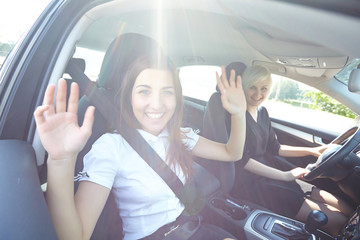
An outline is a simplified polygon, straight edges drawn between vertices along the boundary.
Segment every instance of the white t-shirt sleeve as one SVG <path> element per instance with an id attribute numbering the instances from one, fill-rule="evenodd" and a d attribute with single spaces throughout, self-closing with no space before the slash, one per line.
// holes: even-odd
<path id="1" fill-rule="evenodd" d="M 191 151 L 193 149 L 197 142 L 199 138 L 199 135 L 194 132 L 192 128 L 181 128 L 181 131 L 184 135 L 185 136 L 182 141 L 183 141 L 183 144 Z"/>
<path id="2" fill-rule="evenodd" d="M 90 181 L 101 185 L 111 189 L 113 185 L 118 169 L 119 165 L 118 161 L 117 152 L 118 146 L 116 146 L 117 141 L 113 139 L 117 136 L 114 134 L 104 134 L 94 143 L 91 149 L 85 156 L 83 160 L 84 165 L 83 172 L 87 175 L 80 178 L 80 181 Z"/>

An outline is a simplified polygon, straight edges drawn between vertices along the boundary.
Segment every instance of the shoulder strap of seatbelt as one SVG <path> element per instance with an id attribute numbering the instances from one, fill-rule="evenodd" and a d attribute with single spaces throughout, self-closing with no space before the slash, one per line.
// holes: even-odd
<path id="1" fill-rule="evenodd" d="M 138 131 L 129 129 L 121 134 L 130 145 L 147 163 L 167 184 L 172 190 L 182 203 L 185 203 L 183 191 L 184 191 L 184 186 L 178 177 L 145 140 Z M 97 111 L 99 111 L 110 124 L 114 125 L 108 117 L 112 114 L 120 114 L 118 108 L 114 106 L 113 102 L 109 99 L 105 89 L 101 89 L 96 86 L 76 64 L 74 64 L 70 61 L 67 68 L 67 73 L 74 79 L 76 79 L 80 89 L 84 91 L 90 103 L 96 107 Z"/>

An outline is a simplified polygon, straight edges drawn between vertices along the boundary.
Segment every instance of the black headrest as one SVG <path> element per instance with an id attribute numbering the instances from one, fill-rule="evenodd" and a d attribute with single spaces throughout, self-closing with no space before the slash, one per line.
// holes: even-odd
<path id="1" fill-rule="evenodd" d="M 159 51 L 161 51 L 160 47 L 156 41 L 146 36 L 135 33 L 127 33 L 119 36 L 112 41 L 108 48 L 103 61 L 100 72 L 99 77 L 97 81 L 98 86 L 107 89 L 111 91 L 115 91 L 118 89 L 126 71 L 133 62 L 140 56 L 147 54 L 155 54 Z"/>
<path id="2" fill-rule="evenodd" d="M 233 62 L 229 64 L 228 64 L 225 69 L 226 71 L 226 75 L 228 78 L 229 80 L 230 73 L 232 69 L 235 71 L 235 76 L 236 76 L 240 75 L 241 77 L 246 68 L 246 65 L 244 63 L 240 62 Z M 217 86 L 216 87 L 216 91 L 219 92 L 219 90 Z"/>
<path id="3" fill-rule="evenodd" d="M 85 72 L 85 68 L 86 64 L 84 59 L 80 58 L 71 58 L 69 61 L 68 66 L 71 65 L 75 65 L 83 72 Z M 69 70 L 67 69 L 64 71 L 67 73 L 69 73 Z"/>

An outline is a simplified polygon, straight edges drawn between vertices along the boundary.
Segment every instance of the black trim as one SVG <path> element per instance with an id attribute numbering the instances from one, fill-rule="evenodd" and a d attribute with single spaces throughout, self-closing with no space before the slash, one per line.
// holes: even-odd
<path id="1" fill-rule="evenodd" d="M 0 150 L 1 154 L 0 169 L 0 187 L 1 191 L 0 198 L 1 206 L 0 223 L 0 239 L 29 239 L 48 240 L 57 239 L 56 233 L 51 220 L 45 200 L 44 195 L 41 189 L 36 166 L 35 154 L 31 145 L 27 142 L 16 140 L 0 140 Z"/>
<path id="2" fill-rule="evenodd" d="M 345 15 L 359 18 L 360 16 L 360 1 L 358 0 L 276 0 L 279 1 L 286 2 L 294 4 L 301 5 L 326 11 L 329 11 Z"/>
<path id="3" fill-rule="evenodd" d="M 282 120 L 274 118 L 270 118 L 271 122 L 278 123 L 285 126 L 301 131 L 312 135 L 317 136 L 323 139 L 330 140 L 332 140 L 336 138 L 337 136 L 338 135 L 334 132 L 327 131 L 329 132 L 327 132 L 305 126 L 292 123 Z"/>

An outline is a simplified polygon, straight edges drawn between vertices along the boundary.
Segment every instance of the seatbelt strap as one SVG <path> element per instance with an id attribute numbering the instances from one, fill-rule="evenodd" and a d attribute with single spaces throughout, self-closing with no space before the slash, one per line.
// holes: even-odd
<path id="1" fill-rule="evenodd" d="M 122 135 L 129 144 L 152 169 L 165 181 L 180 200 L 182 195 L 180 193 L 184 186 L 178 177 L 153 149 L 149 144 L 141 135 L 138 131 L 133 129 L 129 127 L 128 130 L 122 132 Z"/>
<path id="2" fill-rule="evenodd" d="M 185 206 L 186 201 L 184 198 L 184 186 L 178 177 L 146 141 L 139 132 L 129 127 L 125 127 L 129 130 L 122 132 L 122 136 L 129 144 L 140 156 L 167 184 Z M 115 126 L 108 117 L 114 114 L 120 114 L 118 108 L 114 106 L 113 102 L 111 101 L 106 93 L 106 89 L 98 88 L 95 83 L 93 83 L 79 67 L 70 60 L 70 61 L 66 70 L 69 75 L 74 79 L 76 79 L 80 89 L 84 91 L 90 103 L 95 106 L 98 111 L 103 115 L 105 120 L 112 126 Z"/>

